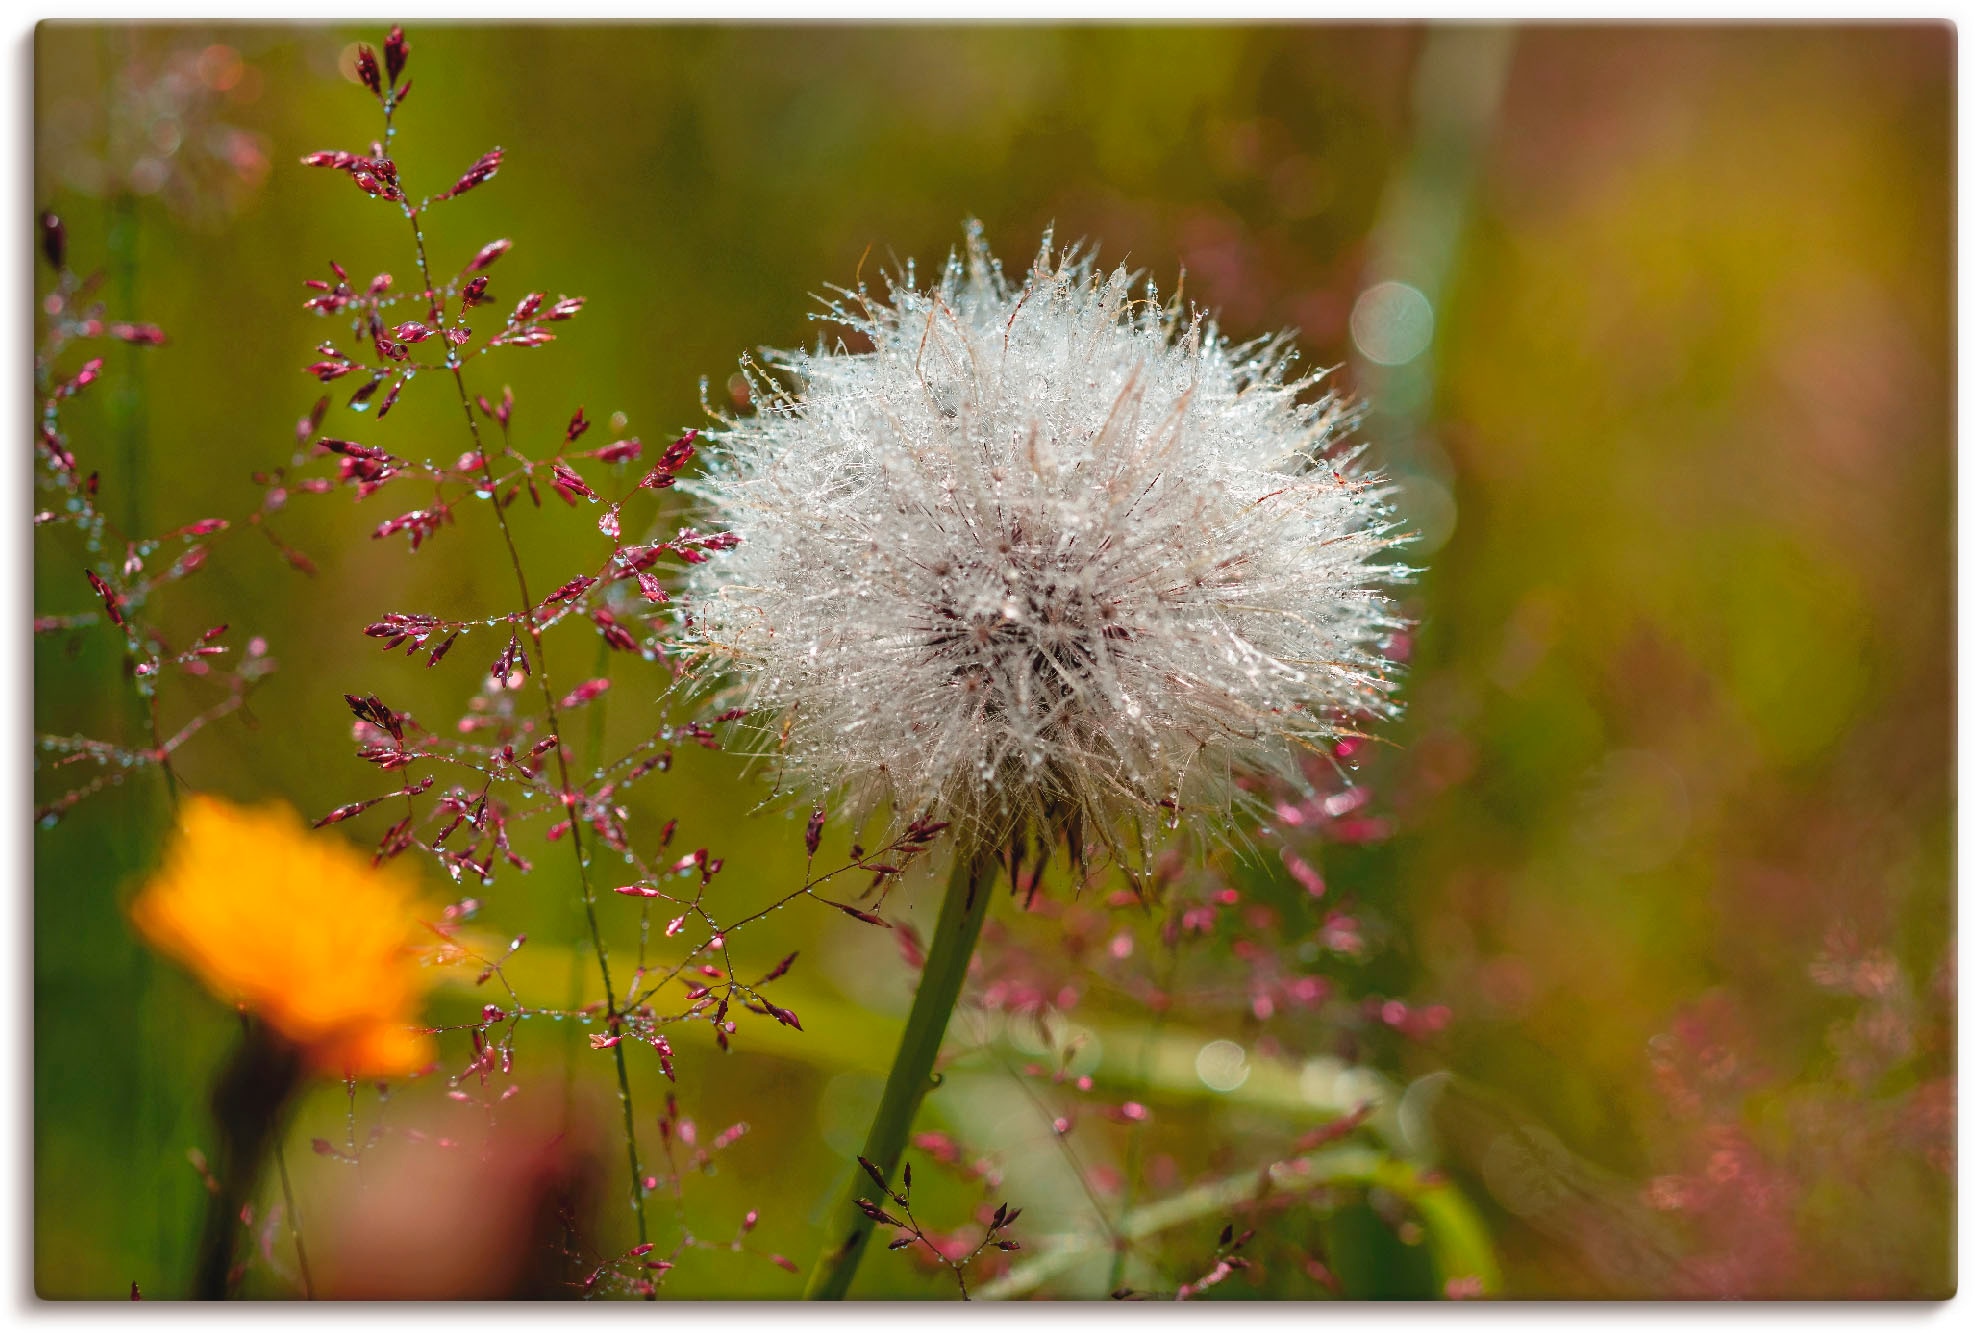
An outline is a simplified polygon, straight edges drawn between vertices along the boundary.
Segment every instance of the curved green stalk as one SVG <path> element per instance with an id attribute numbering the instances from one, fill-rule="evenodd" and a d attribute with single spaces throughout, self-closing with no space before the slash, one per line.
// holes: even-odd
<path id="1" fill-rule="evenodd" d="M 1343 1145 L 1274 1164 L 1262 1174 L 1254 1169 L 1199 1185 L 1126 1214 L 1116 1230 L 1130 1243 L 1260 1201 L 1266 1191 L 1307 1192 L 1325 1184 L 1385 1188 L 1408 1202 L 1422 1220 L 1441 1279 L 1476 1278 L 1482 1295 L 1498 1295 L 1502 1283 L 1488 1231 L 1456 1187 L 1417 1166 L 1365 1145 Z M 983 1287 L 978 1294 L 992 1300 L 1024 1296 L 1103 1251 L 1108 1238 L 1091 1233 L 1070 1236 Z"/>
<path id="2" fill-rule="evenodd" d="M 931 1086 L 933 1067 L 977 942 L 991 895 L 996 862 L 990 856 L 959 854 L 948 884 L 910 1015 L 861 1155 L 891 1181 L 920 1103 Z M 855 1169 L 849 1186 L 828 1224 L 830 1240 L 820 1255 L 804 1291 L 806 1300 L 841 1300 L 849 1288 L 874 1224 L 857 1207 L 861 1199 L 884 1205 L 884 1193 L 863 1169 Z"/>

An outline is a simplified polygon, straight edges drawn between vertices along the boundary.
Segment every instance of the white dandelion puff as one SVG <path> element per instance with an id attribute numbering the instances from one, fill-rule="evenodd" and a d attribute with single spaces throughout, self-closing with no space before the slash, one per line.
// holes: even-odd
<path id="1" fill-rule="evenodd" d="M 1394 712 L 1395 668 L 1381 648 L 1400 622 L 1382 590 L 1408 572 L 1382 559 L 1398 541 L 1384 483 L 1342 445 L 1346 413 L 1315 375 L 1287 378 L 1292 351 L 1283 337 L 1233 345 L 1209 321 L 1162 304 L 1124 268 L 1101 274 L 1086 255 L 1053 256 L 1050 234 L 1022 281 L 1007 280 L 974 226 L 932 290 L 917 290 L 911 265 L 885 296 L 842 291 L 826 316 L 863 334 L 872 349 L 773 353 L 768 374 L 749 368 L 754 411 L 714 432 L 705 476 L 686 486 L 740 544 L 694 569 L 687 588 L 692 642 L 738 689 L 772 738 L 784 772 L 817 792 L 843 791 L 857 809 L 954 820 L 980 842 L 1078 820 L 1101 833 L 1230 812 L 1248 772 L 1300 779 L 1299 758 Z"/>

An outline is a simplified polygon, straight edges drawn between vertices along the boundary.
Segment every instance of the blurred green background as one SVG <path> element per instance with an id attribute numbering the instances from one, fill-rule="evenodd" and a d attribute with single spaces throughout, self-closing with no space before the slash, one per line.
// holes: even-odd
<path id="1" fill-rule="evenodd" d="M 1948 25 L 1830 28 L 416 27 L 397 158 L 417 193 L 436 191 L 495 143 L 508 150 L 498 180 L 429 217 L 438 268 L 509 236 L 494 290 L 589 296 L 554 346 L 485 363 L 477 388 L 516 388 L 522 447 L 545 452 L 576 405 L 655 441 L 702 421 L 697 382 L 719 403 L 740 352 L 812 340 L 810 294 L 913 257 L 927 272 L 975 215 L 1007 265 L 1027 261 L 1047 225 L 1184 289 L 1238 337 L 1296 327 L 1306 359 L 1370 402 L 1363 430 L 1419 532 L 1408 716 L 1365 775 L 1397 836 L 1329 858 L 1328 879 L 1383 918 L 1386 992 L 1450 1005 L 1449 1029 L 1391 1057 L 1402 1077 L 1450 1070 L 1445 1164 L 1486 1215 L 1513 1295 L 1669 1294 L 1685 1289 L 1670 1254 L 1706 1254 L 1746 1293 L 1943 1295 L 1951 1286 L 1950 1082 L 1953 30 Z M 249 509 L 319 387 L 300 372 L 329 329 L 299 307 L 327 259 L 409 280 L 401 219 L 297 156 L 369 142 L 376 108 L 345 71 L 367 29 L 42 26 L 36 37 L 36 202 L 64 216 L 77 269 L 108 265 L 110 311 L 162 324 L 170 346 L 110 354 L 110 386 L 67 414 L 84 467 L 103 466 L 106 505 L 149 531 Z M 35 1273 L 44 1297 L 179 1290 L 202 1189 L 184 1151 L 209 1140 L 202 1099 L 234 1020 L 133 942 L 120 906 L 157 850 L 163 799 L 150 780 L 99 796 L 35 841 Z M 347 691 L 444 723 L 491 652 L 466 648 L 432 673 L 358 635 L 382 611 L 508 606 L 494 532 L 464 523 L 416 554 L 365 535 L 401 505 L 294 499 L 277 526 L 321 566 L 306 580 L 250 535 L 231 540 L 164 604 L 182 636 L 223 619 L 266 639 L 282 670 L 180 758 L 191 785 L 244 799 L 277 794 L 311 816 L 389 785 L 350 756 Z M 698 1040 L 682 1056 L 703 1136 L 740 1119 L 753 1131 L 696 1190 L 696 1226 L 727 1243 L 745 1206 L 764 1210 L 756 1240 L 809 1263 L 813 1224 L 887 1058 L 868 1013 L 899 1013 L 906 972 L 877 981 L 868 931 L 789 912 L 747 937 L 746 957 L 807 951 L 788 998 L 808 1029 L 719 1058 Z M 749 903 L 794 882 L 803 852 L 784 812 L 756 813 L 736 759 L 692 749 L 633 809 L 728 857 L 721 890 Z M 116 646 L 101 631 L 36 641 L 37 730 L 128 735 Z M 530 933 L 514 976 L 561 997 L 579 924 L 563 857 L 484 892 L 492 930 Z M 383 426 L 331 409 L 356 437 L 439 457 L 465 447 L 449 397 L 418 384 Z M 590 520 L 555 505 L 519 513 L 533 578 L 560 580 L 598 556 Z M 794 1295 L 800 1282 L 749 1256 L 714 1253 L 682 1265 L 669 1294 Z M 345 1134 L 341 1089 L 306 1105 L 290 1144 L 305 1221 L 334 1188 L 306 1140 Z M 664 673 L 620 658 L 605 725 L 624 744 L 652 730 Z M 37 545 L 37 614 L 88 606 L 69 551 Z M 940 1277 L 870 1259 L 862 1291 L 944 1295 Z M 563 1033 L 525 1034 L 520 1070 L 564 1067 Z M 1500 1125 L 1518 1123 L 1546 1148 L 1511 1162 Z M 557 672 L 574 684 L 594 650 L 569 639 Z M 134 485 L 113 443 L 129 430 L 143 442 Z M 640 1105 L 658 1105 L 659 1075 L 638 1069 Z M 1241 1137 L 1239 1110 L 1192 1111 Z M 620 1198 L 608 1136 L 601 1197 Z"/>

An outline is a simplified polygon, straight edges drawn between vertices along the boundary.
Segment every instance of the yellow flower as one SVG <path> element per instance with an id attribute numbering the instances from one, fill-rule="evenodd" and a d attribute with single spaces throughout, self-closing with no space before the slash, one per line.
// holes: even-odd
<path id="1" fill-rule="evenodd" d="M 217 997 L 251 1011 L 303 1050 L 310 1066 L 329 1075 L 377 1075 L 412 1072 L 431 1059 L 431 1038 L 413 1029 L 427 983 L 418 952 L 423 939 L 415 885 L 397 868 L 380 869 L 339 838 L 313 833 L 285 806 L 244 807 L 197 795 L 182 805 L 177 836 L 163 865 L 132 905 L 134 925 L 152 946 L 185 964 Z"/>

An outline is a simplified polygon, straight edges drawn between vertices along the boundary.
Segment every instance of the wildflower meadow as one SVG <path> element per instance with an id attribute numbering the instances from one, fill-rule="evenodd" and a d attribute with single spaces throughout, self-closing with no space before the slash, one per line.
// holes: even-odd
<path id="1" fill-rule="evenodd" d="M 395 25 L 370 26 L 45 23 L 34 34 L 32 1277 L 42 1300 L 1273 1301 L 1948 1297 L 1953 1268 L 1950 27 Z"/>

